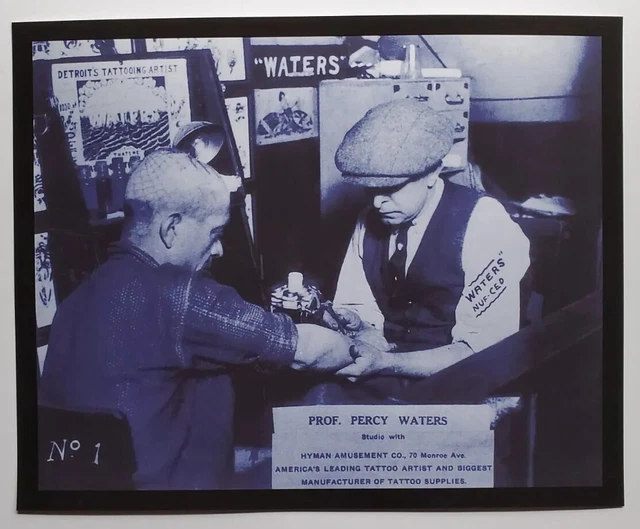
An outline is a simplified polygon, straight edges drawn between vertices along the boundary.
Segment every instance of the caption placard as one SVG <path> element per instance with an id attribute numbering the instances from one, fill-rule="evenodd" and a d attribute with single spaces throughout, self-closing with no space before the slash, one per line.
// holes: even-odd
<path id="1" fill-rule="evenodd" d="M 485 488 L 494 486 L 494 433 L 491 427 L 495 414 L 489 405 L 427 406 L 401 406 L 317 406 L 280 408 L 274 409 L 274 423 L 272 469 L 272 488 L 279 489 L 324 488 Z"/>

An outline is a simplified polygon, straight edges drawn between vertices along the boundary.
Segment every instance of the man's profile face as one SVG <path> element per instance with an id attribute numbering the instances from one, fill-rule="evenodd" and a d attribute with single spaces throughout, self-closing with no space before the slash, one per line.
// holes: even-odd
<path id="1" fill-rule="evenodd" d="M 202 270 L 212 258 L 222 257 L 223 249 L 221 240 L 224 228 L 229 219 L 228 207 L 225 212 L 215 211 L 204 219 L 186 215 L 182 217 L 178 230 L 174 251 L 179 257 L 184 267 L 194 271 Z"/>
<path id="2" fill-rule="evenodd" d="M 201 190 L 201 201 L 197 212 L 186 212 L 180 216 L 180 222 L 175 225 L 175 239 L 171 249 L 174 256 L 174 262 L 194 271 L 200 270 L 206 266 L 210 259 L 223 256 L 223 249 L 221 240 L 224 228 L 230 219 L 230 195 L 222 179 L 212 170 L 207 170 L 211 179 L 208 186 Z"/>
<path id="3" fill-rule="evenodd" d="M 401 184 L 397 186 L 384 188 L 369 188 L 367 191 L 372 200 L 372 205 L 377 211 L 382 223 L 391 226 L 398 226 L 415 218 L 422 209 L 431 191 L 430 186 L 430 179 L 435 180 L 434 175 L 427 175 L 427 176 Z"/>

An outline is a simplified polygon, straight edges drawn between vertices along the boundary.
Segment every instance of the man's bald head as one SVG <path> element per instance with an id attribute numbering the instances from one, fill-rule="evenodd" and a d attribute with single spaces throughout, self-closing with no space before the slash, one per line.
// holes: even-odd
<path id="1" fill-rule="evenodd" d="M 159 150 L 147 156 L 132 173 L 125 192 L 125 215 L 126 219 L 123 238 L 151 254 L 160 264 L 167 262 L 194 269 L 202 268 L 211 255 L 222 255 L 220 239 L 222 229 L 229 219 L 230 194 L 220 175 L 210 167 L 201 163 L 185 153 L 171 150 Z"/>
<path id="2" fill-rule="evenodd" d="M 144 234 L 152 224 L 155 216 L 163 216 L 175 213 L 192 216 L 201 219 L 213 213 L 226 211 L 229 206 L 229 193 L 219 174 L 210 167 L 182 152 L 171 150 L 158 150 L 147 156 L 136 168 L 130 178 L 125 191 L 125 212 L 127 220 L 127 227 L 139 235 Z"/>

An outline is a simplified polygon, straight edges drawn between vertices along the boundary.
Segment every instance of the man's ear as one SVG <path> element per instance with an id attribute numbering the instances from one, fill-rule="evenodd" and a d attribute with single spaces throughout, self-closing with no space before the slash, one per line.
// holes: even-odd
<path id="1" fill-rule="evenodd" d="M 169 249 L 173 247 L 177 235 L 176 230 L 182 219 L 181 215 L 178 213 L 174 213 L 165 218 L 161 224 L 159 230 L 159 234 L 162 241 L 166 248 Z"/>
<path id="2" fill-rule="evenodd" d="M 426 182 L 429 189 L 433 188 L 441 172 L 442 168 L 442 164 L 440 164 L 437 168 L 426 177 Z"/>

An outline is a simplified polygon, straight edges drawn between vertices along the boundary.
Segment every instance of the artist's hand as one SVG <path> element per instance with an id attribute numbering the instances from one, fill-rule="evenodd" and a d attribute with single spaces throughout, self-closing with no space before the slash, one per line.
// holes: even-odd
<path id="1" fill-rule="evenodd" d="M 336 372 L 337 375 L 347 377 L 351 380 L 355 380 L 358 377 L 362 377 L 372 375 L 378 373 L 391 366 L 392 354 L 379 350 L 367 343 L 356 340 L 352 347 L 354 362 Z"/>
<path id="2" fill-rule="evenodd" d="M 351 335 L 354 339 L 372 346 L 377 349 L 384 352 L 392 351 L 396 348 L 395 344 L 389 343 L 385 338 L 382 332 L 371 325 L 363 322 L 359 331 Z"/>
<path id="3" fill-rule="evenodd" d="M 346 308 L 332 306 L 333 311 L 340 320 L 340 324 L 350 333 L 357 332 L 362 328 L 363 323 L 359 315 L 355 312 Z M 338 331 L 339 329 L 339 323 L 335 321 L 335 319 L 330 311 L 325 310 L 323 314 L 323 320 L 324 324 L 333 330 Z"/>

